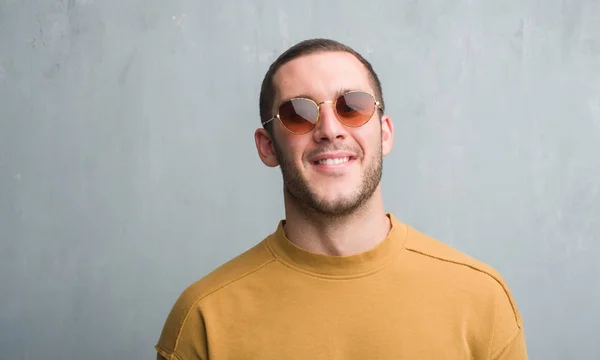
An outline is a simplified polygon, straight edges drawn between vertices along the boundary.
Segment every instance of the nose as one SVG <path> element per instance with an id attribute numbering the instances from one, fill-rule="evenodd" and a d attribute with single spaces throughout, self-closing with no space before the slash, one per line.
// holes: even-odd
<path id="1" fill-rule="evenodd" d="M 330 141 L 332 142 L 337 139 L 339 140 L 344 138 L 347 133 L 346 129 L 336 116 L 332 101 L 325 101 L 317 105 L 319 108 L 319 117 L 313 133 L 314 142 Z"/>

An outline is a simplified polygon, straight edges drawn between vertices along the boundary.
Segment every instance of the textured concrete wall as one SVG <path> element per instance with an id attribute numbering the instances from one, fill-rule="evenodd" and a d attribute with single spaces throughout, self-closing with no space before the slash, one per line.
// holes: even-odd
<path id="1" fill-rule="evenodd" d="M 91 0 L 0 0 L 0 359 L 153 359 L 153 346 L 172 303 L 185 286 L 258 241 L 272 230 L 283 215 L 279 169 L 265 169 L 254 152 L 253 131 L 259 125 L 257 105 L 260 81 L 270 62 L 289 45 L 308 37 L 331 37 L 352 45 L 371 60 L 382 77 L 388 109 L 396 123 L 396 147 L 384 163 L 384 192 L 387 208 L 405 222 L 497 267 L 509 283 L 525 320 L 531 359 L 600 359 L 597 330 L 600 313 L 600 2 L 594 0 L 424 1 L 293 1 Z"/>

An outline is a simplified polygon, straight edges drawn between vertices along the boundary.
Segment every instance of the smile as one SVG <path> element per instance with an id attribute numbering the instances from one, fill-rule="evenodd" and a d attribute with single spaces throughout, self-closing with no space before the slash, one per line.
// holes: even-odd
<path id="1" fill-rule="evenodd" d="M 349 161 L 351 159 L 348 157 L 344 157 L 342 158 L 333 158 L 323 159 L 316 162 L 316 164 L 323 165 L 337 165 L 345 163 Z"/>
<path id="2" fill-rule="evenodd" d="M 352 157 L 346 156 L 347 157 L 335 158 L 331 158 L 318 160 L 312 163 L 318 166 L 339 166 L 347 164 L 351 159 L 352 161 Z"/>

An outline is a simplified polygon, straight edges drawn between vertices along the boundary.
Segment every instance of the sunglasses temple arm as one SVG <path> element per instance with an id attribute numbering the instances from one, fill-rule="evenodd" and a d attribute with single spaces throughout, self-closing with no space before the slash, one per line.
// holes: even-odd
<path id="1" fill-rule="evenodd" d="M 275 119 L 275 117 L 272 118 L 266 121 L 262 122 L 262 124 L 263 126 L 267 124 Z"/>

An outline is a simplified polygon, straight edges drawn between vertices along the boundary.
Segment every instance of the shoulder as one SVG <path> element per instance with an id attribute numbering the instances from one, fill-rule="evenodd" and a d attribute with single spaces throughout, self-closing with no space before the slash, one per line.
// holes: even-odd
<path id="1" fill-rule="evenodd" d="M 418 267 L 418 270 L 437 278 L 442 278 L 456 289 L 462 289 L 481 299 L 487 299 L 489 303 L 493 303 L 495 308 L 503 308 L 507 314 L 511 316 L 518 327 L 522 326 L 522 319 L 512 294 L 506 282 L 502 276 L 495 268 L 484 262 L 474 258 L 438 240 L 407 225 L 407 237 L 405 248 L 413 259 L 411 263 Z"/>
<path id="2" fill-rule="evenodd" d="M 486 274 L 487 276 L 502 285 L 504 282 L 497 270 L 489 265 L 462 252 L 449 245 L 442 242 L 407 225 L 407 232 L 406 249 L 411 252 L 441 265 L 448 266 L 457 269 L 464 269 L 467 273 L 478 274 Z"/>
<path id="3" fill-rule="evenodd" d="M 199 310 L 199 304 L 205 299 L 225 288 L 230 286 L 250 275 L 259 271 L 274 261 L 275 259 L 266 244 L 266 239 L 253 247 L 228 261 L 197 281 L 188 286 L 179 296 L 171 310 L 164 325 L 160 338 L 156 347 L 160 354 L 169 358 L 171 357 L 180 342 L 198 341 L 200 335 L 204 332 L 202 315 Z M 183 339 L 187 334 L 194 334 L 197 339 Z M 198 344 L 197 349 L 202 346 Z"/>
<path id="4" fill-rule="evenodd" d="M 218 291 L 223 288 L 233 284 L 238 281 L 251 274 L 258 271 L 275 260 L 273 255 L 266 244 L 265 239 L 253 247 L 221 265 L 205 276 L 187 287 L 182 293 L 178 301 L 187 305 L 192 305 L 196 302 Z"/>

